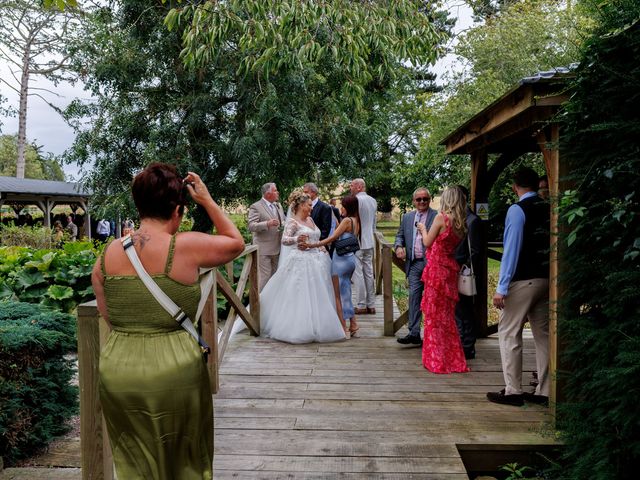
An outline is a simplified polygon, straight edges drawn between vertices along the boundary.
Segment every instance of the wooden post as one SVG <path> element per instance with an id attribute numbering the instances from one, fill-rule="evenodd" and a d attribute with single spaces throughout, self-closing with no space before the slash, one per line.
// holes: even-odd
<path id="1" fill-rule="evenodd" d="M 549 349 L 550 361 L 549 365 L 550 387 L 550 411 L 555 417 L 557 402 L 562 400 L 562 384 L 558 382 L 558 373 L 561 369 L 560 360 L 560 335 L 558 327 L 558 301 L 562 296 L 563 286 L 560 282 L 558 274 L 562 270 L 561 263 L 559 236 L 560 220 L 557 211 L 557 202 L 561 188 L 561 184 L 566 174 L 566 167 L 561 166 L 559 151 L 559 124 L 552 124 L 549 128 L 548 135 L 543 132 L 538 133 L 538 142 L 542 151 L 548 177 L 549 191 L 551 201 L 550 222 L 550 256 L 549 301 Z"/>
<path id="2" fill-rule="evenodd" d="M 78 360 L 80 399 L 81 455 L 82 476 L 83 480 L 113 480 L 113 461 L 99 398 L 98 386 L 99 358 L 101 346 L 108 336 L 109 330 L 105 322 L 99 322 L 99 318 L 95 299 L 94 301 L 79 305 L 77 309 L 78 329 Z"/>
<path id="3" fill-rule="evenodd" d="M 250 253 L 252 262 L 249 277 L 250 286 L 249 287 L 249 301 L 251 314 L 254 319 L 257 326 L 260 327 L 260 307 L 258 275 L 258 248 Z M 260 332 L 258 329 L 257 336 Z"/>
<path id="4" fill-rule="evenodd" d="M 390 246 L 382 243 L 381 255 L 383 286 L 384 334 L 386 336 L 393 336 L 395 333 L 394 329 L 393 308 L 393 295 L 392 272 L 392 254 Z"/>
<path id="5" fill-rule="evenodd" d="M 474 305 L 475 332 L 478 337 L 485 337 L 488 333 L 488 309 L 487 305 L 488 287 L 488 267 L 487 244 L 487 221 L 480 221 L 481 247 L 478 257 L 478 261 L 474 265 L 475 273 L 477 280 L 477 294 L 475 298 Z M 471 153 L 472 172 L 471 179 L 471 209 L 477 213 L 477 203 L 488 203 L 488 193 L 485 180 L 487 176 L 487 154 L 485 150 L 477 150 Z"/>
<path id="6" fill-rule="evenodd" d="M 217 393 L 219 388 L 218 367 L 218 333 L 217 296 L 217 282 L 214 280 L 212 287 L 201 316 L 202 326 L 202 335 L 205 342 L 210 346 L 211 350 L 207 362 L 207 367 L 212 393 Z"/>

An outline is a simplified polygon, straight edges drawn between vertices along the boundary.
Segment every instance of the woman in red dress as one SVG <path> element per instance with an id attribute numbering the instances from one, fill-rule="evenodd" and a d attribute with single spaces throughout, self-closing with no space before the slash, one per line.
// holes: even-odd
<path id="1" fill-rule="evenodd" d="M 455 307 L 458 299 L 457 275 L 459 267 L 454 257 L 455 250 L 466 234 L 466 200 L 461 190 L 455 187 L 448 187 L 442 193 L 440 210 L 428 232 L 423 224 L 418 225 L 426 251 L 427 262 L 422 277 L 424 284 L 424 291 L 421 306 L 425 319 L 424 337 L 422 358 L 424 367 L 434 373 L 469 372 L 455 321 Z"/>

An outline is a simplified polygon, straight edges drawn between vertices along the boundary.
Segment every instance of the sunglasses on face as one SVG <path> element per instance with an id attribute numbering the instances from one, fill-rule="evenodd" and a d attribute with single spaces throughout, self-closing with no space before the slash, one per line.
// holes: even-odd
<path id="1" fill-rule="evenodd" d="M 429 202 L 431 198 L 429 197 L 418 197 L 414 199 L 417 202 Z"/>

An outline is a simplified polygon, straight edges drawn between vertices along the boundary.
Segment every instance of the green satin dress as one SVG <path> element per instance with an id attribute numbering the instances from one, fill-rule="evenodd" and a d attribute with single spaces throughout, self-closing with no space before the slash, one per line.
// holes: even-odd
<path id="1" fill-rule="evenodd" d="M 122 480 L 210 480 L 212 476 L 213 448 L 213 405 L 208 376 L 197 342 L 160 306 L 137 276 L 106 276 L 103 257 L 101 261 L 107 310 L 113 329 L 100 355 L 100 397 L 110 439 L 118 478 Z M 193 319 L 196 313 L 200 294 L 199 284 L 185 285 L 168 277 L 172 267 L 175 235 L 171 241 L 164 274 L 152 275 L 161 289 Z"/>

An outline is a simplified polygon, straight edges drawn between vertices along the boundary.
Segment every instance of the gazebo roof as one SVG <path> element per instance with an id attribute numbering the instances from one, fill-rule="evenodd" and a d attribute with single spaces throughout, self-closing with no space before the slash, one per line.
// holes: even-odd
<path id="1" fill-rule="evenodd" d="M 568 99 L 567 80 L 573 76 L 571 68 L 558 68 L 550 71 L 540 72 L 533 76 L 523 78 L 517 85 L 462 125 L 439 143 L 445 145 L 447 154 L 468 154 L 476 150 L 483 149 L 490 153 L 513 151 L 521 153 L 539 151 L 536 133 L 545 125 L 551 121 L 561 105 Z"/>
<path id="2" fill-rule="evenodd" d="M 83 190 L 80 184 L 68 182 L 30 179 L 22 179 L 11 177 L 0 176 L 0 197 L 5 198 L 9 197 L 16 199 L 23 197 L 26 199 L 37 197 L 46 197 L 53 198 L 58 197 L 71 198 L 76 197 L 85 199 L 91 196 L 91 193 Z"/>

